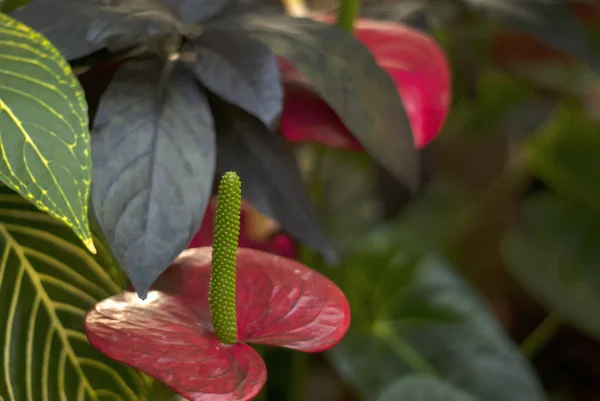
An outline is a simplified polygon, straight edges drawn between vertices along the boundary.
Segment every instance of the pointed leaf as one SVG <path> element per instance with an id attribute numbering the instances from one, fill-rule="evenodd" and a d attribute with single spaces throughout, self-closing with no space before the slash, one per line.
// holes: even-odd
<path id="1" fill-rule="evenodd" d="M 255 39 L 233 32 L 226 30 L 208 28 L 203 31 L 202 35 L 193 42 L 186 45 L 182 50 L 186 63 L 204 85 L 222 99 L 243 109 L 257 117 L 267 126 L 272 127 L 281 112 L 283 95 L 277 62 L 275 57 L 265 45 Z"/>
<path id="2" fill-rule="evenodd" d="M 275 15 L 247 15 L 240 17 L 220 20 L 215 22 L 216 27 L 239 30 L 263 41 L 273 52 L 291 62 L 310 82 L 318 93 L 335 111 L 343 122 L 370 154 L 407 186 L 414 189 L 418 180 L 417 155 L 413 143 L 409 121 L 390 76 L 377 65 L 374 58 L 365 46 L 337 27 L 320 23 L 310 19 Z"/>
<path id="3" fill-rule="evenodd" d="M 580 58 L 594 68 L 598 68 L 598 59 L 580 23 L 565 0 L 463 0 L 474 8 L 479 10 L 486 15 L 505 24 L 511 28 L 533 36 L 549 46 Z"/>
<path id="4" fill-rule="evenodd" d="M 159 83 L 165 67 L 153 59 L 125 62 L 118 70 L 101 100 L 93 129 L 94 186 L 92 191 L 97 217 L 115 254 L 140 296 L 144 298 L 151 284 L 189 243 L 199 228 L 210 196 L 215 166 L 215 140 L 214 127 L 207 100 L 191 74 L 181 66 L 174 66 L 173 72 L 166 77 L 164 92 Z"/>
<path id="5" fill-rule="evenodd" d="M 600 234 L 600 215 L 592 213 L 550 195 L 539 195 L 526 201 L 523 212 L 523 221 L 508 234 L 503 246 L 507 267 L 514 278 L 539 302 L 559 315 L 563 319 L 596 338 L 600 338 L 600 323 L 596 318 L 596 312 L 600 306 L 600 277 L 598 271 L 600 264 L 600 252 L 597 247 L 597 240 Z"/>
<path id="6" fill-rule="evenodd" d="M 46 38 L 6 15 L 0 13 L 0 155 L 0 180 L 23 196 L 41 210 L 60 220 L 71 228 L 91 252 L 95 252 L 88 222 L 88 202 L 92 175 L 87 107 L 84 94 L 76 78 L 65 60 Z"/>
<path id="7" fill-rule="evenodd" d="M 67 60 L 79 59 L 105 47 L 114 52 L 138 45 L 149 45 L 150 41 L 164 35 L 174 33 L 178 35 L 182 28 L 179 21 L 167 7 L 158 1 L 148 0 L 85 1 L 75 0 L 34 0 L 12 12 L 11 16 L 44 34 L 59 50 Z"/>
<path id="8" fill-rule="evenodd" d="M 243 197 L 263 213 L 277 221 L 284 230 L 309 247 L 325 255 L 327 259 L 336 260 L 336 253 L 322 231 L 314 205 L 308 195 L 293 154 L 280 137 L 272 135 L 262 123 L 238 108 L 221 102 L 212 102 L 218 139 L 217 171 L 221 174 L 227 171 L 235 171 L 241 176 Z"/>
<path id="9" fill-rule="evenodd" d="M 211 248 L 205 247 L 184 251 L 156 282 L 146 301 L 141 301 L 131 292 L 126 292 L 98 304 L 86 317 L 86 332 L 91 343 L 109 356 L 139 369 L 162 380 L 185 397 L 195 401 L 218 400 L 249 400 L 259 392 L 266 379 L 265 363 L 249 346 L 239 343 L 234 346 L 225 346 L 219 343 L 213 331 L 210 315 L 208 297 L 211 263 Z M 295 261 L 260 251 L 240 248 L 237 255 L 237 304 L 238 336 L 240 340 L 272 344 L 309 352 L 316 352 L 329 348 L 339 341 L 347 329 L 350 317 L 347 301 L 341 291 L 327 278 Z"/>
<path id="10" fill-rule="evenodd" d="M 344 266 L 348 274 L 348 282 L 355 288 L 361 288 L 360 296 L 350 298 L 353 314 L 362 317 L 340 344 L 331 351 L 334 363 L 346 379 L 358 386 L 367 398 L 374 397 L 400 377 L 410 374 L 423 374 L 438 377 L 449 385 L 477 399 L 491 401 L 522 400 L 539 401 L 545 400 L 543 391 L 530 366 L 484 305 L 483 301 L 457 277 L 443 261 L 436 257 L 428 257 L 415 264 L 408 255 L 402 254 L 407 246 L 392 240 L 394 247 L 383 252 L 365 249 L 354 255 L 348 265 Z M 394 292 L 383 292 L 377 283 L 394 283 Z M 414 309 L 425 307 L 430 310 L 428 314 L 414 316 Z M 432 313 L 431 309 L 442 312 L 443 319 Z M 427 398 L 428 401 L 441 401 L 445 398 Z M 364 296 L 371 293 L 371 299 Z M 367 264 L 369 273 L 365 274 Z"/>
<path id="11" fill-rule="evenodd" d="M 83 322 L 86 311 L 98 301 L 121 291 L 120 278 L 113 273 L 112 259 L 108 250 L 99 238 L 94 238 L 98 248 L 97 256 L 91 256 L 72 232 L 59 221 L 37 210 L 17 194 L 2 185 L 0 194 L 0 345 L 0 400 L 57 400 L 70 401 L 115 398 L 125 401 L 145 400 L 147 388 L 139 373 L 109 359 L 89 345 L 83 331 Z"/>
<path id="12" fill-rule="evenodd" d="M 230 0 L 160 0 L 165 4 L 174 10 L 183 23 L 187 24 L 191 24 L 204 21 L 214 16 L 225 8 L 230 2 Z"/>

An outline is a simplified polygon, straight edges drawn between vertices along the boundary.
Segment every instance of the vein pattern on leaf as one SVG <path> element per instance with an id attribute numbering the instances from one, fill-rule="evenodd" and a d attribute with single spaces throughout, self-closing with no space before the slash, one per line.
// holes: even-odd
<path id="1" fill-rule="evenodd" d="M 46 38 L 7 16 L 0 13 L 0 143 L 0 179 L 43 211 L 67 224 L 91 251 L 96 252 L 88 225 L 87 214 L 91 177 L 90 135 L 88 129 L 87 105 L 84 94 L 65 60 Z"/>
<path id="2" fill-rule="evenodd" d="M 123 401 L 137 401 L 144 393 L 145 385 L 138 373 L 107 359 L 90 346 L 83 331 L 83 318 L 87 310 L 100 300 L 121 290 L 102 266 L 105 262 L 98 258 L 107 255 L 105 247 L 99 247 L 99 256 L 94 258 L 83 248 L 70 230 L 59 221 L 37 210 L 24 199 L 6 187 L 0 187 L 0 324 L 0 397 L 8 401 L 48 401 L 53 400 L 74 401 L 100 400 L 105 397 Z"/>

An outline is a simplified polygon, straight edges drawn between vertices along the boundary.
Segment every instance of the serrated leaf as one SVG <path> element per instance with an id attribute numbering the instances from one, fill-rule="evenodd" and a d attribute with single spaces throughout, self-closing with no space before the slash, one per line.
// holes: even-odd
<path id="1" fill-rule="evenodd" d="M 71 228 L 91 252 L 96 253 L 88 222 L 88 203 L 91 181 L 90 135 L 88 128 L 88 111 L 84 93 L 66 61 L 45 37 L 6 15 L 0 13 L 0 179 L 43 211 L 60 220 Z"/>
<path id="2" fill-rule="evenodd" d="M 598 68 L 598 58 L 587 37 L 583 28 L 568 5 L 564 0 L 463 0 L 486 15 L 503 23 L 511 28 L 533 36 L 549 46 L 580 58 L 594 68 Z"/>
<path id="3" fill-rule="evenodd" d="M 390 239 L 391 248 L 387 247 L 374 251 L 372 246 L 380 247 L 381 243 L 373 237 L 367 244 L 351 256 L 348 263 L 343 266 L 347 274 L 347 288 L 342 288 L 348 294 L 353 314 L 353 324 L 342 342 L 330 351 L 334 364 L 345 379 L 357 386 L 366 398 L 378 397 L 384 389 L 406 375 L 419 374 L 437 378 L 449 386 L 478 400 L 495 401 L 518 400 L 540 401 L 545 400 L 543 391 L 531 367 L 493 317 L 482 299 L 460 279 L 442 259 L 436 256 L 429 256 L 416 260 L 404 251 L 409 245 Z M 424 306 L 431 311 L 426 314 L 415 314 L 410 311 Z M 443 401 L 445 394 L 440 398 L 425 398 L 429 401 Z M 443 318 L 430 312 L 436 310 L 442 313 Z"/>
<path id="4" fill-rule="evenodd" d="M 204 21 L 214 16 L 225 8 L 230 2 L 230 0 L 159 0 L 161 1 L 175 11 L 183 23 L 187 24 L 191 24 Z"/>
<path id="5" fill-rule="evenodd" d="M 555 113 L 549 124 L 528 142 L 524 150 L 524 159 L 528 167 L 538 177 L 564 197 L 570 199 L 591 210 L 600 211 L 600 146 L 600 125 L 587 117 L 583 111 L 572 106 L 561 106 Z"/>
<path id="6" fill-rule="evenodd" d="M 101 49 L 107 48 L 111 51 L 117 51 L 136 46 L 152 46 L 152 41 L 159 40 L 165 36 L 179 35 L 182 28 L 181 24 L 174 14 L 163 4 L 155 0 L 119 0 L 103 2 L 99 1 L 61 0 L 34 0 L 12 12 L 11 16 L 45 35 L 59 50 L 67 60 L 79 59 Z"/>
<path id="7" fill-rule="evenodd" d="M 107 358 L 90 346 L 83 331 L 83 322 L 86 312 L 99 301 L 122 290 L 115 282 L 119 279 L 111 275 L 111 259 L 108 250 L 99 238 L 95 238 L 99 254 L 91 257 L 69 229 L 59 221 L 37 210 L 18 195 L 2 185 L 0 192 L 0 343 L 0 397 L 6 400 L 59 400 L 68 401 L 113 399 L 124 401 L 144 400 L 146 391 L 145 383 L 139 373 Z"/>
<path id="8" fill-rule="evenodd" d="M 283 97 L 283 93 L 277 61 L 273 53 L 263 44 L 255 39 L 226 30 L 206 28 L 201 36 L 189 43 L 182 49 L 183 57 L 187 65 L 207 88 L 224 100 L 241 108 L 260 119 L 267 127 L 272 127 L 281 113 Z"/>
<path id="9" fill-rule="evenodd" d="M 145 298 L 149 287 L 154 281 L 189 243 L 199 228 L 210 196 L 216 162 L 215 136 L 213 122 L 208 103 L 192 74 L 180 65 L 174 65 L 170 74 L 160 62 L 154 59 L 126 61 L 118 70 L 101 100 L 93 128 L 93 140 L 94 184 L 92 193 L 97 217 L 118 261 L 122 265 L 140 297 Z"/>
<path id="10" fill-rule="evenodd" d="M 417 153 L 414 146 L 409 120 L 390 76 L 378 66 L 373 56 L 364 45 L 339 28 L 309 19 L 277 15 L 246 15 L 242 17 L 224 19 L 213 22 L 217 28 L 234 30 L 255 37 L 264 42 L 275 53 L 292 63 L 310 82 L 318 93 L 336 112 L 342 121 L 370 154 L 407 186 L 414 189 L 418 182 L 418 172 Z"/>
<path id="11" fill-rule="evenodd" d="M 220 175 L 227 171 L 235 171 L 241 176 L 243 197 L 259 210 L 277 221 L 283 229 L 309 247 L 321 253 L 329 260 L 337 259 L 336 253 L 322 231 L 315 207 L 308 194 L 297 166 L 291 149 L 287 148 L 282 138 L 274 135 L 258 120 L 236 107 L 217 100 L 212 104 L 218 136 L 218 146 L 217 169 Z"/>
<path id="12" fill-rule="evenodd" d="M 413 401 L 478 401 L 477 399 L 436 378 L 423 375 L 408 375 L 399 379 L 383 391 L 380 397 L 376 401 L 396 401 L 400 400 Z"/>
<path id="13" fill-rule="evenodd" d="M 532 297 L 565 320 L 594 337 L 600 338 L 600 323 L 596 317 L 596 312 L 600 306 L 600 254 L 597 244 L 600 233 L 600 215 L 588 211 L 552 195 L 544 194 L 528 199 L 524 205 L 522 221 L 508 233 L 503 244 L 503 252 L 509 272 Z"/>

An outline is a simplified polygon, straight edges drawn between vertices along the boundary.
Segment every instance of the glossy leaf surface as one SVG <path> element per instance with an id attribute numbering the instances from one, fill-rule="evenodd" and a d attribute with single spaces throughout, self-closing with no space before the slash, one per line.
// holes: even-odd
<path id="1" fill-rule="evenodd" d="M 0 13 L 0 155 L 0 180 L 19 193 L 39 209 L 60 220 L 74 231 L 90 251 L 95 252 L 88 221 L 88 204 L 92 175 L 87 107 L 84 94 L 77 80 L 66 61 L 54 46 L 43 36 L 8 16 Z"/>
<path id="2" fill-rule="evenodd" d="M 0 194 L 0 345 L 0 400 L 57 400 L 70 401 L 116 399 L 124 401 L 146 400 L 146 385 L 138 372 L 106 357 L 89 345 L 83 330 L 85 312 L 99 301 L 122 291 L 125 281 L 124 274 L 114 265 L 105 245 L 98 237 L 94 237 L 99 252 L 94 256 L 89 254 L 74 234 L 61 222 L 39 211 L 17 194 L 2 185 Z"/>
<path id="3" fill-rule="evenodd" d="M 323 232 L 317 215 L 316 208 L 309 196 L 292 152 L 282 138 L 271 133 L 260 121 L 237 108 L 221 102 L 213 102 L 213 108 L 218 139 L 217 171 L 221 174 L 227 171 L 236 171 L 241 176 L 243 197 L 263 213 L 277 221 L 282 229 L 312 249 L 322 254 L 329 260 L 335 260 L 337 255 Z"/>
<path id="4" fill-rule="evenodd" d="M 151 284 L 189 243 L 199 228 L 211 193 L 216 159 L 214 126 L 208 103 L 192 74 L 181 66 L 175 66 L 173 71 L 161 82 L 164 65 L 153 59 L 127 61 L 118 70 L 101 100 L 93 129 L 94 186 L 92 192 L 97 217 L 115 254 L 140 296 L 144 298 Z"/>
<path id="5" fill-rule="evenodd" d="M 388 74 L 380 68 L 367 48 L 348 34 L 338 28 L 306 18 L 298 18 L 276 15 L 246 15 L 239 17 L 215 21 L 215 27 L 239 30 L 263 41 L 274 53 L 290 62 L 302 73 L 318 93 L 330 106 L 367 151 L 402 182 L 413 189 L 417 186 L 418 174 L 417 154 L 412 139 L 410 124 L 392 80 Z"/>
<path id="6" fill-rule="evenodd" d="M 267 127 L 273 127 L 274 123 L 279 117 L 282 108 L 283 92 L 281 85 L 277 62 L 274 54 L 262 43 L 257 40 L 229 30 L 209 29 L 203 31 L 202 35 L 183 48 L 184 59 L 189 67 L 206 87 L 224 100 L 241 108 L 260 119 Z M 187 55 L 193 59 L 187 62 Z"/>
<path id="7" fill-rule="evenodd" d="M 597 241 L 600 234 L 600 215 L 589 212 L 549 194 L 544 194 L 528 199 L 523 209 L 522 222 L 511 231 L 504 244 L 505 259 L 510 273 L 529 294 L 546 307 L 554 312 L 567 322 L 595 337 L 600 339 L 600 323 L 595 317 L 600 304 L 600 277 L 597 270 L 600 265 L 600 252 L 597 247 Z"/>
<path id="8" fill-rule="evenodd" d="M 160 1 L 146 0 L 85 1 L 75 0 L 34 0 L 11 12 L 12 16 L 45 35 L 59 50 L 67 60 L 78 59 L 105 48 L 116 51 L 140 45 L 146 46 L 165 35 L 178 34 L 181 29 L 180 23 L 173 13 Z"/>
<path id="9" fill-rule="evenodd" d="M 185 397 L 195 401 L 220 400 L 249 400 L 259 392 L 266 379 L 266 369 L 260 356 L 246 344 L 239 343 L 233 346 L 224 346 L 218 342 L 211 325 L 208 296 L 211 261 L 211 247 L 185 250 L 168 270 L 157 280 L 146 301 L 142 301 L 132 292 L 126 292 L 99 303 L 86 317 L 86 331 L 91 344 L 110 357 L 135 367 L 163 381 Z M 295 261 L 260 251 L 239 248 L 237 258 L 237 316 L 238 338 L 243 341 L 275 345 L 307 352 L 318 352 L 330 348 L 340 340 L 347 330 L 350 320 L 348 304 L 342 292 L 327 278 Z"/>

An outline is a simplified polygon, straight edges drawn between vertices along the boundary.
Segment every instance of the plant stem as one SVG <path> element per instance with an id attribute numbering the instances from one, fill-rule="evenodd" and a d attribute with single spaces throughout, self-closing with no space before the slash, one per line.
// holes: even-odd
<path id="1" fill-rule="evenodd" d="M 531 359 L 547 344 L 562 325 L 561 319 L 558 316 L 551 312 L 533 331 L 523 342 L 520 347 L 523 354 Z"/>
<path id="2" fill-rule="evenodd" d="M 294 351 L 291 356 L 290 382 L 287 391 L 287 401 L 304 401 L 305 397 L 305 383 L 309 365 L 310 355 L 306 353 Z"/>
<path id="3" fill-rule="evenodd" d="M 337 19 L 337 23 L 340 28 L 352 34 L 354 30 L 354 21 L 358 13 L 360 6 L 360 0 L 340 0 L 340 5 Z"/>

